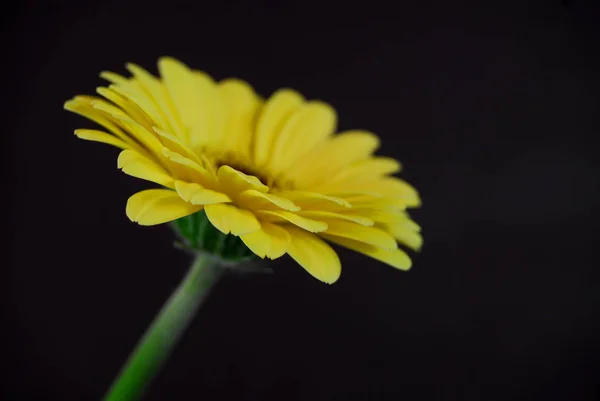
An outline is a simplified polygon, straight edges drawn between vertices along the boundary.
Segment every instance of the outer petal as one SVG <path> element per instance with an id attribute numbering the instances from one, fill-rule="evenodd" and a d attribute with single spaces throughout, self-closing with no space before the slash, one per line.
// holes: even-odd
<path id="1" fill-rule="evenodd" d="M 326 211 L 316 210 L 302 210 L 297 213 L 301 216 L 325 221 L 330 220 L 337 220 L 337 219 L 355 223 L 365 226 L 369 227 L 375 225 L 374 221 L 367 218 L 358 214 L 342 213 L 338 213 Z"/>
<path id="2" fill-rule="evenodd" d="M 81 139 L 103 143 L 111 145 L 121 149 L 129 149 L 131 146 L 119 138 L 115 136 L 102 131 L 87 129 L 78 129 L 74 132 L 77 137 Z"/>
<path id="3" fill-rule="evenodd" d="M 379 147 L 380 141 L 378 137 L 374 134 L 369 132 L 356 130 L 344 132 L 334 136 L 319 146 L 303 159 L 299 161 L 290 168 L 290 179 L 294 179 L 297 183 L 303 187 L 313 189 L 317 188 L 316 184 L 320 182 L 327 182 L 332 174 L 341 170 L 351 164 L 367 158 Z"/>
<path id="4" fill-rule="evenodd" d="M 396 212 L 392 212 L 384 210 L 372 209 L 363 209 L 360 214 L 367 216 L 377 223 L 381 223 L 391 225 L 397 225 L 408 230 L 416 232 L 421 232 L 421 228 L 415 221 L 411 220 L 410 216 L 406 212 L 400 211 Z"/>
<path id="5" fill-rule="evenodd" d="M 298 93 L 289 89 L 281 89 L 273 94 L 266 102 L 258 119 L 254 141 L 254 153 L 255 163 L 259 166 L 265 165 L 269 161 L 274 141 L 279 134 L 285 123 L 292 113 L 300 107 L 305 99 Z"/>
<path id="6" fill-rule="evenodd" d="M 132 176 L 159 184 L 169 188 L 174 188 L 174 180 L 165 170 L 153 161 L 132 150 L 125 150 L 120 153 L 117 161 L 118 167 L 125 173 Z"/>
<path id="7" fill-rule="evenodd" d="M 101 95 L 115 104 L 123 110 L 126 114 L 130 116 L 136 121 L 137 121 L 147 129 L 151 129 L 152 125 L 152 121 L 139 106 L 125 97 L 119 94 L 113 90 L 105 87 L 99 87 L 95 90 Z"/>
<path id="8" fill-rule="evenodd" d="M 331 178 L 331 182 L 344 181 L 348 180 L 354 182 L 359 181 L 363 182 L 379 178 L 382 176 L 395 173 L 401 170 L 401 165 L 396 159 L 385 157 L 374 157 L 354 164 L 340 171 Z"/>
<path id="9" fill-rule="evenodd" d="M 113 115 L 112 117 L 122 125 L 131 135 L 131 136 L 144 145 L 144 147 L 150 151 L 154 155 L 160 159 L 163 146 L 154 133 L 149 131 L 143 126 L 125 115 Z M 101 105 L 96 103 L 94 107 L 100 109 Z"/>
<path id="10" fill-rule="evenodd" d="M 243 235 L 240 237 L 249 249 L 261 258 L 267 257 L 271 259 L 275 259 L 280 257 L 285 254 L 288 249 L 290 242 L 290 234 L 283 228 L 274 224 L 266 222 L 261 222 L 261 229 L 252 233 Z"/>
<path id="11" fill-rule="evenodd" d="M 382 222 L 378 222 L 377 226 L 388 232 L 399 242 L 416 251 L 420 250 L 423 244 L 423 238 L 419 232 L 420 228 L 418 225 L 407 217 L 403 218 L 398 218 L 398 216 L 392 216 L 392 218 Z"/>
<path id="12" fill-rule="evenodd" d="M 103 71 L 100 73 L 100 77 L 112 83 L 117 84 L 126 84 L 128 81 L 128 79 L 116 73 L 109 71 Z"/>
<path id="13" fill-rule="evenodd" d="M 286 198 L 292 201 L 303 209 L 325 209 L 323 210 L 337 209 L 339 205 L 345 208 L 350 208 L 351 204 L 346 200 L 342 198 L 329 196 L 316 192 L 292 190 L 294 191 L 281 191 L 277 192 L 278 195 Z"/>
<path id="14" fill-rule="evenodd" d="M 330 284 L 336 282 L 341 273 L 341 262 L 336 252 L 324 241 L 319 238 L 315 235 L 297 227 L 286 225 L 285 228 L 290 234 L 291 240 L 288 250 L 288 254 L 310 274 L 319 280 Z"/>
<path id="15" fill-rule="evenodd" d="M 260 229 L 261 225 L 254 214 L 248 211 L 229 204 L 212 204 L 210 205 L 206 205 L 205 210 L 207 216 L 210 221 L 217 229 L 226 234 L 232 234 L 238 236 L 254 232 Z"/>
<path id="16" fill-rule="evenodd" d="M 238 198 L 238 201 L 245 207 L 251 210 L 281 210 L 296 211 L 300 210 L 300 207 L 296 206 L 293 202 L 288 199 L 273 194 L 260 192 L 256 190 L 251 189 L 242 192 Z"/>
<path id="17" fill-rule="evenodd" d="M 184 126 L 188 128 L 202 123 L 206 123 L 207 119 L 203 118 L 207 112 L 203 97 L 203 93 L 194 86 L 194 81 L 192 71 L 184 64 L 170 57 L 161 57 L 158 62 L 159 71 L 165 85 L 172 101 Z"/>
<path id="18" fill-rule="evenodd" d="M 257 214 L 268 221 L 279 222 L 288 222 L 293 224 L 301 228 L 310 232 L 319 232 L 323 231 L 327 229 L 327 223 L 320 221 L 313 220 L 308 218 L 302 217 L 290 212 L 284 211 L 270 211 L 262 210 L 257 212 Z"/>
<path id="19" fill-rule="evenodd" d="M 119 123 L 115 122 L 113 118 L 105 113 L 93 107 L 92 108 L 92 102 L 96 99 L 89 96 L 78 96 L 64 103 L 64 108 L 67 110 L 80 115 L 100 125 L 129 145 L 129 147 L 136 150 L 140 153 L 147 153 L 147 151 L 122 130 Z"/>
<path id="20" fill-rule="evenodd" d="M 397 248 L 397 244 L 394 238 L 389 234 L 384 231 L 374 227 L 367 227 L 345 221 L 326 220 L 328 227 L 324 233 L 354 240 L 381 248 L 393 250 Z"/>
<path id="21" fill-rule="evenodd" d="M 395 226 L 387 227 L 390 232 L 394 237 L 397 241 L 416 251 L 420 250 L 423 244 L 423 238 L 420 233 L 410 230 L 405 227 Z"/>
<path id="22" fill-rule="evenodd" d="M 405 252 L 400 249 L 388 250 L 380 248 L 361 242 L 322 233 L 321 232 L 320 236 L 332 242 L 368 256 L 401 270 L 406 270 L 410 269 L 412 262 Z"/>
<path id="23" fill-rule="evenodd" d="M 187 158 L 192 160 L 197 163 L 202 164 L 202 162 L 197 156 L 183 141 L 176 137 L 153 125 L 152 131 L 156 133 L 159 139 L 166 148 L 179 154 Z"/>
<path id="24" fill-rule="evenodd" d="M 198 184 L 194 183 L 188 183 L 180 181 L 175 181 L 175 187 L 178 194 L 185 200 L 195 205 L 204 205 L 220 203 L 226 203 L 231 202 L 231 199 L 226 195 L 222 193 L 204 188 Z"/>
<path id="25" fill-rule="evenodd" d="M 142 85 L 134 78 L 108 86 L 110 89 L 133 103 L 145 114 L 151 119 L 152 123 L 164 127 L 168 127 L 164 114 L 151 96 L 149 96 Z"/>
<path id="26" fill-rule="evenodd" d="M 172 100 L 185 127 L 190 130 L 189 137 L 193 148 L 210 143 L 214 144 L 221 135 L 225 118 L 225 109 L 222 96 L 212 78 L 206 74 L 199 71 L 191 70 L 184 64 L 170 57 L 164 57 L 159 60 L 159 69 Z"/>
<path id="27" fill-rule="evenodd" d="M 249 158 L 251 153 L 251 148 L 252 137 L 256 115 L 260 109 L 262 102 L 248 83 L 237 79 L 228 79 L 218 83 L 218 90 L 222 95 L 227 108 L 227 116 L 224 128 L 224 133 L 220 141 L 219 147 L 223 149 L 230 150 L 244 158 Z"/>
<path id="28" fill-rule="evenodd" d="M 400 213 L 405 211 L 407 207 L 406 203 L 400 199 L 385 197 L 376 194 L 364 193 L 360 194 L 354 193 L 345 194 L 341 193 L 337 196 L 339 196 L 347 200 L 352 206 L 352 210 L 357 212 L 360 211 L 361 215 L 363 215 L 377 221 L 371 214 L 365 214 L 365 210 L 375 211 L 379 211 L 387 213 Z"/>
<path id="29" fill-rule="evenodd" d="M 216 182 L 216 177 L 209 171 L 194 161 L 168 149 L 169 148 L 163 147 L 163 154 L 169 162 L 170 167 L 181 180 L 196 182 L 200 183 L 203 186 L 214 190 L 217 187 Z"/>
<path id="30" fill-rule="evenodd" d="M 159 224 L 174 220 L 194 213 L 202 209 L 202 206 L 193 205 L 183 200 L 175 191 L 164 189 L 151 189 L 136 193 L 128 199 L 126 210 L 127 215 L 132 221 L 146 226 Z"/>
<path id="31" fill-rule="evenodd" d="M 399 202 L 404 204 L 409 207 L 416 207 L 420 206 L 421 202 L 419 195 L 416 189 L 405 181 L 395 177 L 385 177 L 364 182 L 346 181 L 339 183 L 331 183 L 328 185 L 323 185 L 323 190 L 328 194 L 338 194 L 344 192 L 356 191 L 357 193 L 362 192 L 367 194 L 370 193 L 389 198 L 395 199 Z"/>
<path id="32" fill-rule="evenodd" d="M 219 169 L 217 173 L 218 180 L 224 191 L 231 196 L 241 193 L 243 191 L 253 189 L 262 192 L 267 192 L 269 188 L 265 185 L 261 183 L 257 177 L 245 174 L 227 165 L 223 165 Z"/>
<path id="33" fill-rule="evenodd" d="M 287 167 L 293 163 L 317 145 L 334 132 L 337 121 L 337 117 L 334 109 L 329 105 L 325 103 L 316 101 L 311 101 L 303 105 L 287 122 L 280 133 L 275 140 L 272 153 L 268 163 L 275 174 L 285 172 Z"/>
<path id="34" fill-rule="evenodd" d="M 146 94 L 155 104 L 161 117 L 152 115 L 162 121 L 161 127 L 171 132 L 182 134 L 183 130 L 180 120 L 176 114 L 167 90 L 162 81 L 157 78 L 141 67 L 133 63 L 129 63 L 125 66 L 134 76 L 139 86 L 143 87 Z"/>

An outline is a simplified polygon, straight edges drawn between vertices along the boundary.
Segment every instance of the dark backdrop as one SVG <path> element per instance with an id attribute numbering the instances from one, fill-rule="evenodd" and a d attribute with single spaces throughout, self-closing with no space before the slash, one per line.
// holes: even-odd
<path id="1" fill-rule="evenodd" d="M 124 63 L 131 60 L 154 71 L 157 57 L 170 54 L 219 78 L 235 76 L 248 80 L 265 96 L 283 85 L 296 88 L 308 97 L 326 100 L 338 109 L 341 129 L 368 128 L 383 137 L 382 153 L 400 159 L 406 167 L 403 176 L 421 190 L 424 207 L 414 214 L 424 228 L 425 245 L 408 274 L 342 250 L 343 275 L 335 286 L 320 284 L 287 258 L 269 275 L 226 279 L 218 287 L 151 388 L 147 400 L 514 400 L 599 400 L 600 275 L 594 263 L 598 177 L 599 73 L 598 11 L 591 3 L 548 1 L 544 4 L 488 2 L 480 6 L 450 2 L 397 2 L 394 9 L 382 10 L 367 2 L 330 7 L 310 1 L 287 7 L 277 2 L 212 5 L 198 0 L 193 7 L 173 7 L 172 3 L 64 2 L 22 2 L 3 14 L 4 111 L 3 145 L 6 179 L 2 196 L 12 205 L 5 228 L 8 262 L 4 307 L 2 392 L 6 400 L 99 400 L 133 346 L 180 279 L 189 260 L 171 246 L 171 232 L 165 227 L 143 228 L 129 222 L 123 213 L 127 197 L 147 185 L 116 170 L 116 149 L 75 139 L 72 130 L 93 125 L 61 109 L 64 101 L 76 94 L 93 93 L 103 69 L 124 73 Z"/>

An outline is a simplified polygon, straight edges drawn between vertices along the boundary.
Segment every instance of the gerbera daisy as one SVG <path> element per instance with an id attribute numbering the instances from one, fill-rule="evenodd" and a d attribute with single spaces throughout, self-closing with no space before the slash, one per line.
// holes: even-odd
<path id="1" fill-rule="evenodd" d="M 65 103 L 65 108 L 93 120 L 107 130 L 78 129 L 74 132 L 79 138 L 106 143 L 123 149 L 118 158 L 118 166 L 126 174 L 158 184 L 160 188 L 144 190 L 129 197 L 126 208 L 127 217 L 141 225 L 154 225 L 183 219 L 187 216 L 201 216 L 222 233 L 240 238 L 247 248 L 259 257 L 275 259 L 288 254 L 314 277 L 326 283 L 335 283 L 341 272 L 340 260 L 328 242 L 343 246 L 403 270 L 410 269 L 411 260 L 398 244 L 417 250 L 423 244 L 419 226 L 407 214 L 406 209 L 421 205 L 417 191 L 403 180 L 393 176 L 402 167 L 395 159 L 373 155 L 380 143 L 378 137 L 369 131 L 357 130 L 336 133 L 336 111 L 327 103 L 306 99 L 295 90 L 279 89 L 264 101 L 249 84 L 239 79 L 227 79 L 217 82 L 204 72 L 191 69 L 173 58 L 163 57 L 158 61 L 159 79 L 133 63 L 126 66 L 133 76 L 127 78 L 108 71 L 100 75 L 112 84 L 96 89 L 102 97 L 78 96 Z"/>

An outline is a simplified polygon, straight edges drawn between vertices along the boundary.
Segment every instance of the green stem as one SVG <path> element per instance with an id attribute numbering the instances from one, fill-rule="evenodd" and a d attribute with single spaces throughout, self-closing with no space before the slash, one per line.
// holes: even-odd
<path id="1" fill-rule="evenodd" d="M 148 385 L 169 356 L 177 342 L 191 321 L 196 312 L 224 271 L 215 260 L 204 254 L 199 254 L 194 261 L 186 276 L 161 310 L 132 353 L 105 397 L 103 401 L 132 401 L 139 400 Z"/>

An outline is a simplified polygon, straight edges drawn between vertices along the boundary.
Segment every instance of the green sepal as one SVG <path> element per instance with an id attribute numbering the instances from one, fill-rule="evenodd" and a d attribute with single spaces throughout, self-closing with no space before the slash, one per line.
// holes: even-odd
<path id="1" fill-rule="evenodd" d="M 219 258 L 226 262 L 242 262 L 251 261 L 259 259 L 243 242 L 239 237 L 229 234 L 224 234 L 213 226 L 208 219 L 205 212 L 203 210 L 193 214 L 183 217 L 172 222 L 171 226 L 177 234 L 180 240 L 176 246 L 190 251 L 203 252 L 210 254 Z"/>

